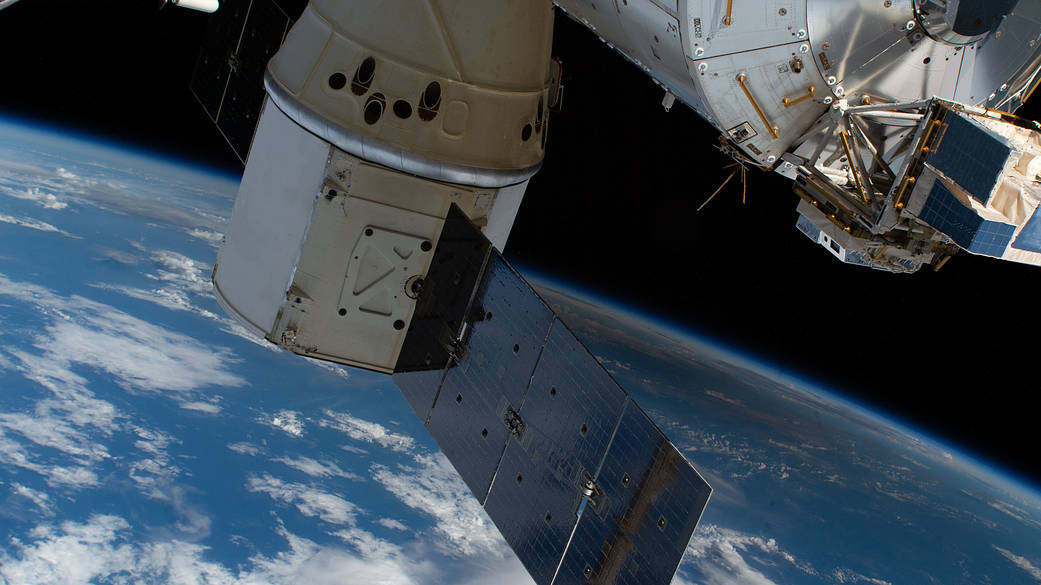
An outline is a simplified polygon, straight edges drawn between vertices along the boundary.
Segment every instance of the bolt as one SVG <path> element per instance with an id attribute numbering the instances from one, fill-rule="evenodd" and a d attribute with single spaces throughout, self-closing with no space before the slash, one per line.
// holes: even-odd
<path id="1" fill-rule="evenodd" d="M 698 72 L 703 74 L 704 73 L 708 70 L 708 64 L 704 62 L 698 64 L 697 68 Z"/>
<path id="2" fill-rule="evenodd" d="M 808 44 L 801 44 L 799 48 L 800 53 L 801 53 L 805 54 L 809 52 L 810 48 Z"/>
<path id="3" fill-rule="evenodd" d="M 834 91 L 835 95 L 840 98 L 844 96 L 844 88 L 841 86 L 835 86 Z"/>
<path id="4" fill-rule="evenodd" d="M 905 25 L 905 29 L 909 31 L 913 30 L 916 26 L 916 24 L 914 20 L 909 20 Z"/>
<path id="5" fill-rule="evenodd" d="M 705 51 L 704 47 L 699 47 L 695 49 L 695 56 L 696 56 L 700 57 L 704 55 Z"/>
<path id="6" fill-rule="evenodd" d="M 833 102 L 833 98 L 831 96 L 827 96 L 823 99 L 823 103 L 826 105 L 830 105 Z"/>
<path id="7" fill-rule="evenodd" d="M 774 163 L 776 160 L 776 156 L 773 155 L 769 155 L 766 159 L 767 163 Z"/>
<path id="8" fill-rule="evenodd" d="M 807 31 L 804 29 L 799 29 L 797 32 L 797 37 L 800 39 L 805 39 L 807 35 Z"/>
<path id="9" fill-rule="evenodd" d="M 832 86 L 836 84 L 837 83 L 837 79 L 833 76 L 829 76 L 826 80 L 827 85 Z"/>

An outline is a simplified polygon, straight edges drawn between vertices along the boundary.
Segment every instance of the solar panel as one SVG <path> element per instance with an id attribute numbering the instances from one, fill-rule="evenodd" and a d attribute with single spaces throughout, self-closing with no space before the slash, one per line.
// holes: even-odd
<path id="1" fill-rule="evenodd" d="M 1008 246 L 1016 226 L 982 219 L 973 209 L 964 205 L 941 181 L 937 179 L 918 217 L 948 236 L 964 249 L 974 253 L 1001 257 Z"/>
<path id="2" fill-rule="evenodd" d="M 1041 253 L 1041 213 L 1039 213 L 1037 207 L 1012 245 L 1014 248 L 1034 252 Z"/>
<path id="3" fill-rule="evenodd" d="M 936 149 L 929 157 L 928 162 L 968 192 L 971 196 L 982 204 L 987 205 L 1009 158 L 1013 152 L 1010 146 L 1002 139 L 959 113 L 951 112 L 944 119 L 946 126 L 941 140 Z"/>
<path id="4" fill-rule="evenodd" d="M 710 496 L 711 488 L 635 403 L 628 403 L 596 481 L 601 496 L 593 498 L 584 510 L 553 585 L 600 583 L 639 585 L 666 584 L 671 580 Z"/>
<path id="5" fill-rule="evenodd" d="M 594 478 L 628 399 L 624 392 L 561 321 L 555 320 L 519 413 L 524 432 L 511 436 L 485 506 L 487 511 L 536 581 L 540 583 L 551 582 L 576 522 L 583 486 Z"/>
<path id="6" fill-rule="evenodd" d="M 303 10 L 303 4 L 297 0 L 223 0 L 219 10 L 212 15 L 191 82 L 189 87 L 241 161 L 245 162 L 264 98 L 263 74 L 269 60 L 278 51 L 290 27 Z"/>
<path id="7" fill-rule="evenodd" d="M 427 422 L 451 355 L 458 351 L 459 343 L 458 338 L 466 313 L 483 272 L 491 247 L 489 243 L 462 213 L 450 213 L 442 229 L 430 267 L 424 278 L 413 283 L 411 293 L 420 295 L 393 375 L 394 381 L 421 420 Z"/>
<path id="8" fill-rule="evenodd" d="M 598 582 L 664 585 L 670 582 L 712 490 L 572 333 L 453 204 L 428 274 L 393 378 L 538 585 Z"/>

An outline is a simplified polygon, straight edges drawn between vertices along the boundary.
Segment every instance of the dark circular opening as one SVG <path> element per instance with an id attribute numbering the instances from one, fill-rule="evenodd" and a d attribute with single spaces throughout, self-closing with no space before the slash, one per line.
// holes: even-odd
<path id="1" fill-rule="evenodd" d="M 373 231 L 371 228 L 367 228 L 364 233 L 366 237 L 367 236 L 372 236 L 374 232 Z"/>
<path id="2" fill-rule="evenodd" d="M 923 64 L 929 64 L 931 61 L 931 57 L 927 57 L 923 59 Z"/>
<path id="3" fill-rule="evenodd" d="M 428 84 L 422 95 L 421 107 L 424 107 L 430 109 L 436 108 L 440 104 L 441 94 L 441 88 L 438 82 L 435 81 Z"/>
<path id="4" fill-rule="evenodd" d="M 487 428 L 483 428 L 481 433 L 482 437 L 487 437 L 488 433 L 488 432 Z"/>
<path id="5" fill-rule="evenodd" d="M 532 124 L 526 124 L 522 129 L 521 135 L 522 141 L 526 141 L 530 139 L 533 131 Z"/>
<path id="6" fill-rule="evenodd" d="M 493 313 L 489 311 L 489 312 L 486 313 L 485 319 L 489 322 L 492 318 L 493 317 Z"/>
<path id="7" fill-rule="evenodd" d="M 513 347 L 513 352 L 516 354 L 520 353 L 519 352 L 520 346 L 516 344 Z"/>
<path id="8" fill-rule="evenodd" d="M 462 402 L 462 396 L 461 394 L 457 394 L 456 399 L 455 399 L 458 405 L 459 404 Z"/>
<path id="9" fill-rule="evenodd" d="M 412 107 L 410 103 L 404 100 L 397 100 L 393 105 L 393 112 L 398 118 L 405 119 L 409 118 L 412 114 Z"/>
<path id="10" fill-rule="evenodd" d="M 664 527 L 666 524 L 666 520 L 663 515 L 662 517 L 660 517 L 657 524 L 659 528 Z"/>
<path id="11" fill-rule="evenodd" d="M 337 311 L 340 316 L 344 316 L 347 314 L 347 310 L 345 308 L 341 308 Z"/>
<path id="12" fill-rule="evenodd" d="M 383 95 L 379 93 L 376 93 L 369 97 L 364 108 L 364 120 L 367 124 L 372 125 L 379 121 L 383 113 L 385 106 L 385 99 Z"/>
<path id="13" fill-rule="evenodd" d="M 301 303 L 302 301 L 301 297 L 296 297 L 295 299 L 295 303 Z"/>
<path id="14" fill-rule="evenodd" d="M 587 565 L 584 569 L 583 571 L 584 575 L 589 575 L 591 574 L 592 570 L 591 566 Z"/>
<path id="15" fill-rule="evenodd" d="M 552 514 L 548 512 L 547 512 L 545 516 L 545 520 L 549 523 L 552 519 Z"/>
<path id="16" fill-rule="evenodd" d="M 555 396 L 557 392 L 557 390 L 555 387 L 551 387 L 549 392 L 551 396 Z"/>
<path id="17" fill-rule="evenodd" d="M 420 245 L 421 250 L 425 252 L 430 251 L 432 248 L 432 243 L 429 241 L 423 241 Z"/>
<path id="18" fill-rule="evenodd" d="M 581 427 L 580 431 L 582 435 L 585 435 L 587 433 L 588 429 L 586 424 L 583 424 Z"/>
<path id="19" fill-rule="evenodd" d="M 329 87 L 334 90 L 340 90 L 344 88 L 347 83 L 347 79 L 346 75 L 340 72 L 336 72 L 329 77 L 328 82 Z"/>
<path id="20" fill-rule="evenodd" d="M 327 194 L 326 196 L 327 200 L 331 200 L 337 196 L 338 192 L 335 190 L 330 189 Z"/>
<path id="21" fill-rule="evenodd" d="M 630 477 L 628 474 L 624 474 L 622 480 L 623 485 L 628 485 L 630 481 Z"/>
<path id="22" fill-rule="evenodd" d="M 517 483 L 521 483 L 523 481 L 523 477 L 522 474 L 518 474 L 516 478 Z"/>
<path id="23" fill-rule="evenodd" d="M 425 90 L 421 93 L 418 109 L 418 114 L 421 120 L 428 121 L 433 120 L 437 114 L 441 100 L 441 88 L 438 82 L 434 81 L 429 83 Z"/>
<path id="24" fill-rule="evenodd" d="M 400 330 L 404 328 L 405 324 L 406 323 L 402 320 L 398 320 L 394 321 L 393 326 L 395 330 Z"/>
<path id="25" fill-rule="evenodd" d="M 376 64 L 374 58 L 370 56 L 363 60 L 356 71 L 351 84 L 352 93 L 358 95 L 362 95 L 367 92 L 373 80 Z"/>

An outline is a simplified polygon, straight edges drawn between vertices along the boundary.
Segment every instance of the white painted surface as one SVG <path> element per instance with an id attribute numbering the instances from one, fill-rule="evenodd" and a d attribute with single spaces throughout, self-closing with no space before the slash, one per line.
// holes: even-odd
<path id="1" fill-rule="evenodd" d="M 329 152 L 329 145 L 301 128 L 267 101 L 262 112 L 214 276 L 216 292 L 223 305 L 235 316 L 255 332 L 270 333 L 292 277 L 310 220 L 316 196 L 320 189 Z"/>

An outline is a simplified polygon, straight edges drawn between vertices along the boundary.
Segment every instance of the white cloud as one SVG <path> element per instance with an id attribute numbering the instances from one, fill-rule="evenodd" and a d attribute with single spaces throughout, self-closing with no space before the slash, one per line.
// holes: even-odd
<path id="1" fill-rule="evenodd" d="M 323 412 L 327 418 L 320 421 L 321 426 L 333 428 L 342 432 L 354 440 L 377 444 L 383 447 L 400 452 L 411 452 L 415 446 L 414 438 L 406 435 L 395 433 L 380 424 L 357 418 L 345 412 L 336 412 L 328 409 Z"/>
<path id="2" fill-rule="evenodd" d="M 316 517 L 328 523 L 335 524 L 356 525 L 357 506 L 333 494 L 312 487 L 297 483 L 285 482 L 268 474 L 264 474 L 260 476 L 252 476 L 248 478 L 247 487 L 252 492 L 264 493 L 272 498 L 294 506 L 303 514 L 310 517 Z"/>
<path id="3" fill-rule="evenodd" d="M 3 189 L 4 193 L 12 197 L 19 199 L 33 201 L 45 208 L 55 210 L 60 210 L 65 208 L 69 204 L 58 199 L 55 195 L 41 190 L 37 187 L 28 187 L 21 191 L 12 189 Z"/>
<path id="4" fill-rule="evenodd" d="M 0 463 L 24 468 L 43 475 L 50 486 L 81 488 L 99 484 L 96 467 L 101 461 L 110 459 L 104 440 L 123 428 L 126 418 L 109 402 L 95 398 L 85 377 L 74 371 L 84 368 L 107 373 L 118 385 L 133 391 L 171 392 L 180 403 L 208 403 L 195 397 L 198 389 L 212 385 L 240 386 L 246 382 L 226 369 L 231 358 L 229 350 L 206 346 L 193 339 L 143 321 L 110 306 L 77 296 L 65 297 L 37 285 L 12 281 L 0 274 L 0 294 L 33 306 L 45 322 L 33 340 L 34 352 L 10 349 L 6 352 L 14 358 L 9 367 L 50 393 L 34 401 L 30 412 L 0 412 Z M 157 444 L 157 437 L 139 437 L 136 445 L 147 453 L 140 461 L 116 462 L 125 466 L 130 478 L 154 498 L 168 491 L 171 478 L 177 473 Z M 70 459 L 56 465 L 33 452 L 42 449 L 58 450 Z M 15 436 L 23 437 L 24 443 L 15 442 Z"/>
<path id="5" fill-rule="evenodd" d="M 302 437 L 304 433 L 304 423 L 300 420 L 301 414 L 300 412 L 284 409 L 273 415 L 260 415 L 258 422 L 272 426 L 281 430 L 294 437 Z"/>
<path id="6" fill-rule="evenodd" d="M 92 462 L 107 458 L 109 455 L 103 445 L 90 441 L 84 429 L 72 426 L 57 416 L 32 416 L 20 413 L 0 413 L 0 428 L 19 433 L 28 440 L 40 446 L 58 450 L 79 460 Z"/>
<path id="7" fill-rule="evenodd" d="M 992 545 L 1000 554 L 1013 564 L 1026 572 L 1037 581 L 1041 583 L 1041 567 L 1036 566 L 1026 557 L 1017 555 L 1006 549 L 999 547 L 996 545 Z"/>
<path id="8" fill-rule="evenodd" d="M 43 583 L 55 585 L 85 585 L 93 581 L 96 576 L 114 574 L 134 565 L 134 553 L 131 546 L 113 544 L 117 534 L 129 528 L 125 520 L 114 516 L 94 516 L 89 523 L 79 524 L 69 522 L 63 523 L 59 532 L 48 526 L 38 526 L 31 535 L 37 540 L 31 544 L 21 546 L 20 559 L 1 557 L 0 574 L 12 585 Z"/>
<path id="9" fill-rule="evenodd" d="M 185 231 L 189 236 L 204 240 L 213 244 L 217 244 L 221 242 L 224 236 L 222 233 L 198 228 L 192 228 Z"/>
<path id="10" fill-rule="evenodd" d="M 371 533 L 362 529 L 354 527 L 335 531 L 331 534 L 342 539 L 368 558 L 385 558 L 400 557 L 402 553 L 401 547 L 377 537 Z"/>
<path id="11" fill-rule="evenodd" d="M 175 252 L 166 250 L 158 250 L 153 255 L 153 259 L 160 267 L 156 274 L 147 277 L 174 285 L 177 289 L 184 290 L 195 294 L 208 295 L 211 291 L 211 287 L 209 277 L 212 266 Z"/>
<path id="12" fill-rule="evenodd" d="M 219 414 L 222 409 L 218 403 L 206 401 L 186 401 L 180 403 L 179 407 L 186 410 L 201 412 L 207 414 Z"/>
<path id="13" fill-rule="evenodd" d="M 0 582 L 18 585 L 45 583 L 49 585 L 85 585 L 102 582 L 127 583 L 162 583 L 166 585 L 300 585 L 342 585 L 346 575 L 353 582 L 386 585 L 411 585 L 429 581 L 433 566 L 379 546 L 366 547 L 360 533 L 345 535 L 360 545 L 358 554 L 339 547 L 322 546 L 279 528 L 288 545 L 286 550 L 270 556 L 254 555 L 242 568 L 232 569 L 206 559 L 207 547 L 175 539 L 147 542 L 133 537 L 130 524 L 117 516 L 95 516 L 83 523 L 65 522 L 58 527 L 40 526 L 32 534 L 33 541 L 26 544 L 15 542 L 15 554 L 0 554 Z"/>
<path id="14" fill-rule="evenodd" d="M 198 314 L 204 317 L 218 321 L 225 320 L 218 315 L 195 305 L 190 296 L 184 291 L 172 288 L 165 288 L 145 289 L 136 287 L 120 286 L 107 283 L 92 283 L 87 286 L 99 289 L 112 291 L 134 299 L 149 302 L 170 310 L 190 312 Z"/>
<path id="15" fill-rule="evenodd" d="M 208 386 L 243 386 L 246 380 L 228 371 L 227 364 L 236 360 L 227 348 L 207 346 L 192 338 L 144 321 L 113 307 L 77 296 L 63 297 L 37 285 L 12 281 L 0 274 L 0 295 L 35 304 L 40 313 L 52 316 L 52 320 L 35 339 L 34 346 L 41 351 L 41 357 L 52 365 L 44 377 L 73 375 L 70 368 L 77 364 L 108 372 L 123 387 L 136 390 L 186 392 Z"/>
<path id="16" fill-rule="evenodd" d="M 815 576 L 819 573 L 808 563 L 800 561 L 790 553 L 782 549 L 774 539 L 744 533 L 710 524 L 702 524 L 695 533 L 688 547 L 681 569 L 686 570 L 693 566 L 703 577 L 703 585 L 775 585 L 775 582 L 747 562 L 744 555 L 752 551 L 775 557 L 788 563 L 806 574 Z"/>
<path id="17" fill-rule="evenodd" d="M 394 468 L 378 464 L 371 467 L 372 477 L 405 504 L 432 517 L 435 521 L 435 530 L 447 539 L 447 543 L 441 543 L 443 551 L 454 556 L 490 556 L 502 558 L 510 553 L 509 548 L 482 508 L 442 453 L 430 455 L 415 455 L 413 465 L 401 465 Z"/>
<path id="18" fill-rule="evenodd" d="M 50 496 L 46 493 L 35 490 L 26 486 L 15 483 L 12 486 L 12 495 L 28 499 L 45 515 L 49 516 L 53 516 L 54 512 Z"/>
<path id="19" fill-rule="evenodd" d="M 271 461 L 282 463 L 290 467 L 313 477 L 327 478 L 336 477 L 351 479 L 357 479 L 360 477 L 353 473 L 344 471 L 334 463 L 330 462 L 321 462 L 306 456 L 300 456 L 296 457 L 281 457 L 273 459 Z"/>
<path id="20" fill-rule="evenodd" d="M 178 467 L 172 464 L 168 449 L 169 445 L 180 443 L 176 438 L 160 431 L 137 426 L 132 429 L 137 437 L 134 443 L 134 447 L 145 454 L 144 458 L 128 463 L 128 475 L 146 496 L 164 501 L 173 502 L 181 496 L 172 493 L 178 489 L 173 486 L 174 479 L 182 472 Z"/>
<path id="21" fill-rule="evenodd" d="M 831 574 L 832 578 L 839 583 L 846 584 L 867 583 L 871 585 L 894 585 L 890 582 L 877 578 L 869 577 L 847 568 L 837 568 Z"/>
<path id="22" fill-rule="evenodd" d="M 226 445 L 229 449 L 237 453 L 251 456 L 255 456 L 262 452 L 260 448 L 248 442 L 239 442 Z"/>
<path id="23" fill-rule="evenodd" d="M 35 230 L 45 232 L 57 233 L 75 239 L 80 239 L 80 237 L 60 229 L 49 223 L 26 217 L 16 217 L 4 214 L 0 214 L 0 222 Z"/>
<path id="24" fill-rule="evenodd" d="M 399 531 L 405 531 L 409 530 L 407 526 L 401 522 L 397 520 L 389 518 L 381 518 L 377 520 L 377 523 L 386 528 Z"/>
<path id="25" fill-rule="evenodd" d="M 988 505 L 1017 520 L 1023 523 L 1037 528 L 1041 528 L 1041 522 L 1029 517 L 1029 512 L 1018 507 L 1010 503 L 1000 500 L 987 501 Z"/>

